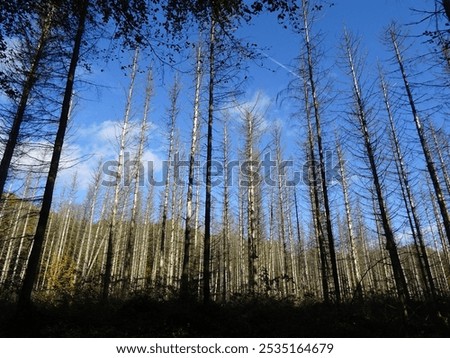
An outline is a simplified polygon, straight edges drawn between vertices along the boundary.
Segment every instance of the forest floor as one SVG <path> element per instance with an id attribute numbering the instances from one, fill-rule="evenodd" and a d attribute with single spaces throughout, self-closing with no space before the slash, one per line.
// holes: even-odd
<path id="1" fill-rule="evenodd" d="M 161 301 L 141 296 L 124 301 L 103 304 L 87 301 L 67 302 L 55 304 L 35 303 L 29 313 L 18 318 L 12 303 L 0 302 L 0 337 L 68 337 L 72 338 L 97 337 L 164 337 L 168 338 L 175 337 L 241 337 L 304 338 L 322 337 L 326 338 L 393 337 L 450 337 L 450 299 L 442 299 L 437 306 L 423 302 L 413 302 L 410 307 L 408 318 L 405 319 L 401 305 L 389 298 L 383 297 L 376 297 L 360 302 L 344 303 L 337 305 L 314 302 L 298 303 L 268 299 L 237 300 L 223 304 L 213 303 L 208 305 L 177 300 Z"/>

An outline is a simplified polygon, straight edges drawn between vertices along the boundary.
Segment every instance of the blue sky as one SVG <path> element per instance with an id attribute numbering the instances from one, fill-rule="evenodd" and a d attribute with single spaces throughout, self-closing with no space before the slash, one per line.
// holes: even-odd
<path id="1" fill-rule="evenodd" d="M 59 186 L 69 183 L 73 173 L 77 170 L 81 189 L 85 189 L 89 183 L 91 170 L 96 167 L 100 158 L 107 160 L 116 157 L 115 139 L 124 112 L 125 100 L 129 79 L 127 75 L 120 71 L 120 64 L 112 62 L 105 65 L 95 65 L 91 74 L 83 74 L 83 79 L 100 86 L 84 85 L 78 86 L 80 98 L 75 109 L 71 134 L 66 144 L 66 156 L 74 160 L 83 156 L 92 156 L 77 165 L 60 173 Z M 275 101 L 278 94 L 283 91 L 294 77 L 288 69 L 295 68 L 295 59 L 299 53 L 300 40 L 298 36 L 278 25 L 273 16 L 263 15 L 240 32 L 250 41 L 257 43 L 267 56 L 263 68 L 250 63 L 245 95 L 239 101 L 250 103 L 260 94 L 260 106 L 268 123 L 278 121 L 284 129 L 284 144 L 286 153 L 298 149 L 296 138 L 296 128 L 290 124 L 291 105 L 285 102 L 281 104 Z M 344 73 L 335 63 L 342 32 L 344 27 L 362 38 L 362 46 L 368 51 L 368 62 L 374 64 L 377 59 L 385 59 L 389 57 L 380 41 L 382 31 L 393 19 L 402 25 L 417 20 L 410 8 L 418 6 L 416 1 L 406 0 L 384 0 L 374 1 L 336 0 L 332 6 L 323 10 L 314 28 L 323 34 L 324 66 L 330 68 L 331 80 L 344 84 L 346 80 Z M 155 95 L 152 101 L 150 119 L 154 125 L 149 133 L 149 145 L 146 152 L 146 160 L 160 161 L 166 158 L 165 123 L 164 119 L 167 103 L 168 91 L 172 82 L 173 72 L 170 68 L 163 68 L 156 64 L 154 73 Z M 181 141 L 187 149 L 190 135 L 192 111 L 190 105 L 193 96 L 192 75 L 183 75 L 180 115 L 178 121 Z M 145 74 L 138 77 L 133 114 L 133 120 L 138 121 L 142 115 L 142 107 L 145 84 Z M 419 4 L 423 8 L 433 6 L 430 0 Z M 216 133 L 216 139 L 220 141 L 220 123 Z M 187 61 L 181 67 L 185 69 L 192 65 Z M 148 66 L 147 61 L 141 61 L 141 68 Z M 236 124 L 235 130 L 239 130 Z"/>

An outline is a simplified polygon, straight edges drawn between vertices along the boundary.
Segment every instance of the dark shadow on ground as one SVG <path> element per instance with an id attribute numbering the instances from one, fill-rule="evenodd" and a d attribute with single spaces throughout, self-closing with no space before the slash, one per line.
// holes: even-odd
<path id="1" fill-rule="evenodd" d="M 182 301 L 176 300 L 160 301 L 141 296 L 124 301 L 119 301 L 103 304 L 85 300 L 55 304 L 35 303 L 28 314 L 16 314 L 12 303 L 0 302 L 0 337 L 178 337 L 303 337 L 307 338 L 320 337 L 328 338 L 367 337 L 450 337 L 449 321 L 450 313 L 450 303 L 448 299 L 442 299 L 437 306 L 424 302 L 413 302 L 410 307 L 409 317 L 405 319 L 401 305 L 389 298 L 377 297 L 361 302 L 344 303 L 340 305 L 331 305 L 315 302 L 297 304 L 293 302 L 268 299 L 241 299 L 222 304 L 215 303 L 206 305 L 193 301 Z"/>

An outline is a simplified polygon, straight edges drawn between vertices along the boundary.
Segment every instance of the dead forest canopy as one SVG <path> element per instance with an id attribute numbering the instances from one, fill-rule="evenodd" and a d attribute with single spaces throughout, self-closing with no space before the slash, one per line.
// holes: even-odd
<path id="1" fill-rule="evenodd" d="M 71 1 L 4 1 L 0 7 L 1 166 L 0 171 L 0 293 L 2 300 L 25 307 L 33 300 L 49 303 L 89 298 L 94 301 L 124 300 L 145 294 L 157 300 L 176 299 L 223 302 L 256 297 L 303 302 L 347 303 L 379 296 L 390 297 L 408 309 L 412 301 L 436 302 L 450 295 L 450 139 L 448 130 L 450 71 L 449 1 L 425 2 L 428 8 L 411 10 L 410 24 L 385 23 L 381 42 L 390 55 L 389 60 L 376 64 L 366 61 L 365 44 L 348 29 L 342 32 L 341 41 L 336 47 L 337 58 L 326 58 L 324 22 L 332 2 L 315 1 L 117 1 L 83 0 Z M 123 118 L 110 125 L 115 127 L 111 157 L 92 165 L 90 174 L 74 175 L 72 182 L 58 185 L 58 178 L 66 169 L 74 171 L 93 157 L 65 160 L 64 149 L 71 131 L 82 123 L 83 96 L 77 96 L 78 79 L 109 61 L 121 61 L 129 85 L 123 96 Z M 245 101 L 246 63 L 261 60 L 258 48 L 241 37 L 239 30 L 262 13 L 270 13 L 280 26 L 295 34 L 299 47 L 292 78 L 279 97 L 293 109 L 278 121 L 267 121 L 263 100 Z M 177 58 L 188 57 L 190 85 L 185 87 L 177 74 L 171 84 L 161 89 L 147 61 L 176 73 Z M 161 169 L 147 166 L 149 149 L 156 139 L 164 147 Z M 344 79 L 337 84 L 331 81 L 330 67 L 338 68 Z M 163 109 L 155 98 L 155 92 L 165 92 Z M 80 175 L 89 176 L 87 187 L 80 190 Z M 162 179 L 150 180 L 158 170 Z"/>

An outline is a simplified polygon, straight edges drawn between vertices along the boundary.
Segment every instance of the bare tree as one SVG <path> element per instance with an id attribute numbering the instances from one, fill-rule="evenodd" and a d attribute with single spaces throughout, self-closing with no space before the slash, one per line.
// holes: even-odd
<path id="1" fill-rule="evenodd" d="M 200 95 L 202 80 L 202 49 L 200 43 L 197 47 L 196 67 L 195 76 L 196 80 L 195 85 L 194 106 L 193 121 L 191 137 L 191 145 L 189 159 L 189 165 L 188 182 L 186 203 L 184 243 L 184 254 L 183 259 L 181 280 L 180 295 L 185 298 L 188 295 L 189 275 L 190 250 L 192 238 L 193 201 L 193 194 L 195 175 L 195 161 L 199 138 L 200 114 Z"/>
<path id="2" fill-rule="evenodd" d="M 178 101 L 180 90 L 180 86 L 178 77 L 176 77 L 170 93 L 170 106 L 168 110 L 169 144 L 167 158 L 167 171 L 164 173 L 165 177 L 164 192 L 162 202 L 162 209 L 161 229 L 158 249 L 157 254 L 158 260 L 155 259 L 155 265 L 153 271 L 154 281 L 157 285 L 162 284 L 165 276 L 166 258 L 167 225 L 167 221 L 169 205 L 170 182 L 172 175 L 172 170 L 174 154 L 175 130 L 176 120 L 179 112 L 178 105 Z"/>
<path id="3" fill-rule="evenodd" d="M 399 140 L 391 108 L 387 84 L 382 73 L 380 79 L 381 88 L 383 95 L 384 102 L 389 121 L 390 133 L 392 140 L 394 156 L 398 175 L 404 201 L 412 232 L 419 261 L 419 266 L 421 270 L 426 289 L 430 292 L 432 297 L 436 299 L 436 291 L 433 277 L 431 271 L 419 217 L 413 193 L 411 187 Z"/>
<path id="4" fill-rule="evenodd" d="M 307 121 L 308 130 L 307 149 L 306 148 L 307 154 L 306 156 L 308 165 L 308 182 L 313 221 L 314 231 L 318 243 L 319 251 L 321 280 L 323 297 L 325 302 L 329 304 L 330 298 L 328 275 L 329 270 L 328 257 L 326 247 L 322 217 L 320 209 L 320 202 L 319 175 L 317 171 L 315 143 L 312 124 L 310 99 L 307 76 L 303 76 L 303 84 L 305 108 L 305 113 Z"/>
<path id="5" fill-rule="evenodd" d="M 150 70 L 148 73 L 144 104 L 144 111 L 141 123 L 137 152 L 134 162 L 134 171 L 133 176 L 134 188 L 131 212 L 130 223 L 126 237 L 126 243 L 124 267 L 124 293 L 128 292 L 133 281 L 133 269 L 132 269 L 135 252 L 136 240 L 136 228 L 140 187 L 142 183 L 141 177 L 142 171 L 141 173 L 142 160 L 146 143 L 148 127 L 148 118 L 150 107 L 150 102 L 153 92 L 153 84 L 152 73 Z"/>
<path id="6" fill-rule="evenodd" d="M 325 163 L 325 157 L 322 130 L 321 107 L 318 92 L 318 83 L 314 63 L 314 46 L 311 37 L 311 6 L 310 2 L 306 0 L 302 0 L 301 7 L 303 26 L 303 41 L 306 48 L 306 70 L 312 105 L 312 110 L 315 123 L 315 136 L 317 145 L 320 182 L 323 199 L 324 214 L 325 226 L 328 244 L 329 256 L 330 257 L 336 302 L 340 302 L 341 298 L 340 291 L 339 277 L 335 250 L 335 246 L 330 205 L 328 184 Z"/>
<path id="7" fill-rule="evenodd" d="M 440 213 L 442 217 L 444 227 L 448 242 L 450 243 L 450 217 L 445 200 L 437 172 L 426 136 L 424 126 L 420 117 L 413 94 L 412 89 L 409 83 L 398 38 L 398 33 L 395 27 L 392 26 L 388 31 L 392 46 L 403 81 L 405 90 L 417 132 L 418 136 L 425 160 L 427 169 L 431 179 L 439 207 Z"/>
<path id="8" fill-rule="evenodd" d="M 350 197 L 349 188 L 347 178 L 347 174 L 344 157 L 342 150 L 342 146 L 339 139 L 336 140 L 336 149 L 338 158 L 338 162 L 340 175 L 343 194 L 345 209 L 345 215 L 347 227 L 350 250 L 351 267 L 356 281 L 356 293 L 362 297 L 363 291 L 363 287 L 362 278 L 360 270 L 360 266 L 355 239 L 354 227 L 353 222 L 351 210 Z"/>
<path id="9" fill-rule="evenodd" d="M 228 118 L 226 114 L 224 119 L 223 134 L 223 154 L 224 172 L 223 195 L 223 216 L 222 223 L 223 227 L 222 232 L 222 270 L 221 268 L 222 276 L 222 300 L 225 301 L 229 295 L 232 286 L 231 277 L 232 268 L 230 267 L 232 260 L 230 250 L 231 245 L 230 241 L 231 233 L 231 216 L 230 193 L 230 187 L 232 184 L 229 180 L 228 172 L 229 168 L 230 142 L 228 127 Z"/>
<path id="10" fill-rule="evenodd" d="M 4 187 L 7 180 L 9 170 L 15 149 L 18 143 L 21 126 L 25 119 L 25 114 L 32 92 L 40 74 L 40 68 L 46 57 L 45 51 L 48 46 L 54 25 L 55 9 L 54 4 L 45 4 L 44 8 L 37 22 L 39 27 L 40 35 L 35 47 L 33 56 L 29 68 L 25 71 L 26 77 L 21 90 L 20 99 L 15 112 L 13 120 L 8 132 L 8 138 L 3 153 L 0 165 L 0 200 L 4 191 Z M 24 11 L 23 8 L 18 11 Z"/>
<path id="11" fill-rule="evenodd" d="M 80 3 L 78 18 L 77 30 L 75 35 L 73 48 L 66 84 L 57 134 L 55 139 L 53 152 L 44 193 L 36 231 L 33 241 L 33 247 L 29 258 L 21 291 L 19 297 L 19 307 L 27 307 L 30 303 L 31 295 L 38 271 L 39 260 L 42 252 L 42 246 L 49 217 L 55 183 L 58 171 L 61 154 L 68 123 L 76 70 L 78 63 L 87 17 L 89 2 L 85 0 Z"/>
<path id="12" fill-rule="evenodd" d="M 119 151 L 117 165 L 117 171 L 115 177 L 114 190 L 114 194 L 111 211 L 111 216 L 109 226 L 106 253 L 106 259 L 102 290 L 102 300 L 107 301 L 109 297 L 111 281 L 111 277 L 113 272 L 114 256 L 117 245 L 116 239 L 117 235 L 117 219 L 119 207 L 119 200 L 123 185 L 122 181 L 123 177 L 124 158 L 127 136 L 129 131 L 132 102 L 138 63 L 138 55 L 139 51 L 136 49 L 134 54 L 131 74 L 130 79 L 130 83 L 126 100 L 125 111 L 119 139 Z"/>
<path id="13" fill-rule="evenodd" d="M 376 159 L 376 154 L 369 125 L 367 101 L 363 94 L 363 90 L 360 81 L 360 70 L 356 66 L 356 60 L 357 56 L 355 43 L 348 32 L 345 32 L 344 39 L 344 48 L 346 55 L 348 70 L 352 83 L 355 112 L 355 118 L 358 122 L 367 158 L 375 192 L 374 197 L 376 204 L 376 210 L 380 216 L 383 232 L 386 239 L 386 246 L 391 262 L 395 280 L 398 296 L 405 306 L 405 313 L 409 298 L 409 294 L 394 235 L 383 191 L 381 179 Z"/>

